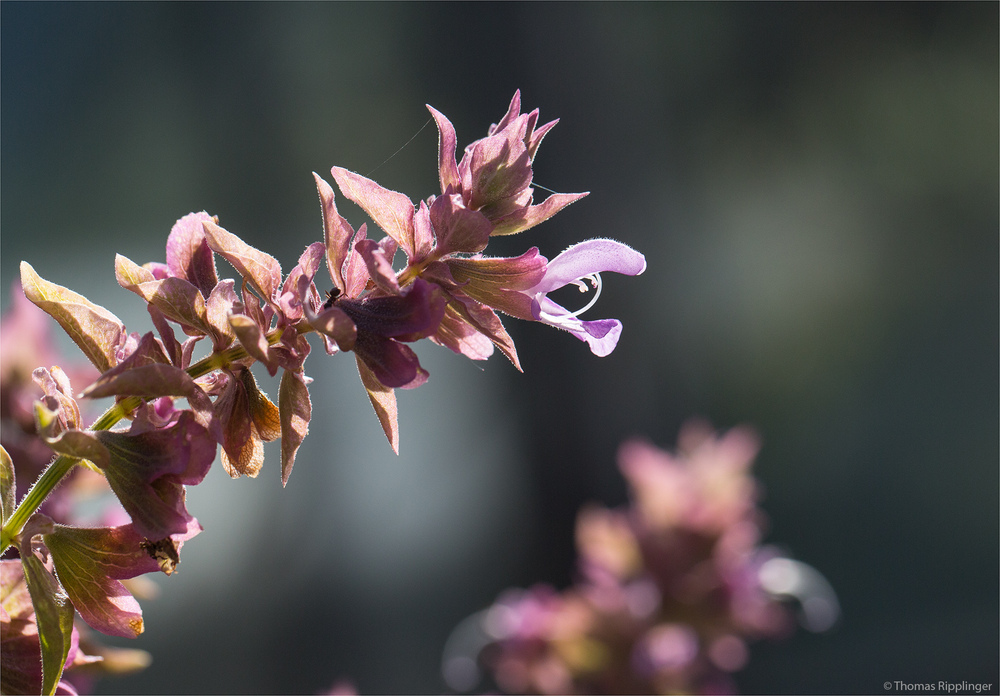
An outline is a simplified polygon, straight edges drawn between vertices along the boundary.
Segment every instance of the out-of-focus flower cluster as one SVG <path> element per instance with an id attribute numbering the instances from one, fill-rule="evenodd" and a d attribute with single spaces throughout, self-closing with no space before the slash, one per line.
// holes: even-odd
<path id="1" fill-rule="evenodd" d="M 508 693 L 577 694 L 600 693 L 734 693 L 733 674 L 748 662 L 748 644 L 756 639 L 784 637 L 795 627 L 792 607 L 782 599 L 794 597 L 804 601 L 806 627 L 820 631 L 831 625 L 838 611 L 833 593 L 812 568 L 783 557 L 773 548 L 760 545 L 762 518 L 756 504 L 758 487 L 749 471 L 759 447 L 753 432 L 739 427 L 717 436 L 703 423 L 691 422 L 681 431 L 677 453 L 668 453 L 642 441 L 628 441 L 619 450 L 619 467 L 628 482 L 632 503 L 619 511 L 591 505 L 579 513 L 576 536 L 579 559 L 579 582 L 562 593 L 544 585 L 504 593 L 494 606 L 474 618 L 482 632 L 479 662 L 486 666 L 500 688 Z M 472 686 L 470 654 L 457 641 L 444 659 L 445 677 L 458 689 Z"/>

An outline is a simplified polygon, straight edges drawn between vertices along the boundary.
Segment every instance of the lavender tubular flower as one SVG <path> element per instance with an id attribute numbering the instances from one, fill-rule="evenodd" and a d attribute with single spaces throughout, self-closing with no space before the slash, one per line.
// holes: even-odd
<path id="1" fill-rule="evenodd" d="M 619 242 L 606 239 L 593 239 L 576 244 L 563 252 L 547 265 L 543 278 L 533 287 L 525 291 L 532 296 L 531 309 L 533 317 L 540 322 L 567 331 L 588 344 L 595 355 L 603 357 L 611 353 L 616 346 L 622 329 L 621 323 L 614 319 L 582 321 L 577 317 L 596 302 L 601 286 L 600 273 L 608 271 L 634 276 L 643 273 L 646 267 L 645 259 L 642 254 Z M 592 282 L 596 293 L 590 303 L 581 310 L 571 312 L 548 298 L 547 293 L 572 283 L 585 290 L 584 280 Z"/>

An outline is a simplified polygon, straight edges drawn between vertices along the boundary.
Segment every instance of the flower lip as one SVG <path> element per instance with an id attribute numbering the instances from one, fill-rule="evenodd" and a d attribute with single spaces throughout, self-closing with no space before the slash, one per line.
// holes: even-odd
<path id="1" fill-rule="evenodd" d="M 643 255 L 624 244 L 615 240 L 598 238 L 584 241 L 568 248 L 547 264 L 545 275 L 539 283 L 528 292 L 535 294 L 544 294 L 597 273 L 609 271 L 632 276 L 643 274 L 646 268 L 646 262 Z"/>
<path id="2" fill-rule="evenodd" d="M 603 284 L 600 273 L 596 272 L 571 282 L 578 287 L 581 293 L 593 289 L 594 293 L 586 305 L 583 307 L 566 315 L 552 315 L 542 310 L 540 304 L 538 308 L 538 315 L 540 319 L 546 319 L 555 320 L 559 318 L 571 318 L 578 317 L 595 305 L 600 296 L 602 290 Z M 587 285 L 584 281 L 588 281 L 591 284 L 592 288 Z"/>
<path id="3" fill-rule="evenodd" d="M 577 317 L 591 307 L 599 296 L 602 283 L 599 274 L 607 270 L 627 275 L 638 275 L 645 271 L 646 261 L 642 254 L 619 242 L 608 239 L 591 239 L 572 246 L 548 263 L 543 278 L 526 293 L 532 297 L 531 308 L 533 317 L 538 321 L 569 332 L 587 343 L 594 354 L 602 357 L 611 353 L 616 346 L 621 332 L 621 323 L 614 319 L 582 321 Z M 595 295 L 585 307 L 574 312 L 569 311 L 547 297 L 548 293 L 572 283 L 586 291 L 585 279 L 595 287 Z"/>

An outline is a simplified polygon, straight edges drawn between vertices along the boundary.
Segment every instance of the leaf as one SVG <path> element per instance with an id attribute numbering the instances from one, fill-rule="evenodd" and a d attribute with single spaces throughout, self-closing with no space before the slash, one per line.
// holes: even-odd
<path id="1" fill-rule="evenodd" d="M 81 396 L 89 398 L 98 398 L 112 396 L 138 396 L 149 399 L 165 396 L 183 397 L 187 399 L 197 422 L 211 431 L 212 425 L 212 403 L 209 397 L 186 371 L 180 368 L 161 363 L 151 363 L 120 370 L 135 354 L 116 368 L 101 376 L 96 382 L 85 389 Z"/>
<path id="2" fill-rule="evenodd" d="M 6 449 L 0 446 L 0 525 L 5 524 L 15 508 L 16 502 L 15 474 L 11 458 Z"/>
<path id="3" fill-rule="evenodd" d="M 331 186 L 313 171 L 321 204 L 321 209 L 324 227 L 325 250 L 329 273 L 335 286 L 345 293 L 347 289 L 342 271 L 344 264 L 350 255 L 351 242 L 355 235 L 355 231 L 350 225 L 337 211 L 334 192 Z"/>
<path id="4" fill-rule="evenodd" d="M 121 255 L 116 255 L 116 276 L 120 285 L 142 297 L 145 301 L 154 306 L 166 317 L 184 326 L 193 328 L 200 333 L 207 334 L 212 333 L 206 314 L 206 302 L 200 290 L 194 285 L 183 278 L 169 277 L 159 280 L 151 278 L 150 272 Z"/>
<path id="5" fill-rule="evenodd" d="M 166 247 L 166 259 L 171 275 L 186 279 L 199 289 L 207 297 L 218 282 L 218 278 L 213 255 L 206 241 L 202 222 L 208 221 L 217 223 L 218 219 L 205 212 L 189 214 L 177 220 L 169 235 Z"/>
<path id="6" fill-rule="evenodd" d="M 151 282 L 156 280 L 155 276 L 151 270 L 135 263 L 126 257 L 120 254 L 116 254 L 115 265 L 115 270 L 116 278 L 120 286 L 135 292 L 135 287 L 146 282 Z"/>
<path id="7" fill-rule="evenodd" d="M 228 321 L 230 330 L 236 337 L 240 344 L 250 356 L 262 363 L 266 366 L 270 374 L 275 374 L 277 367 L 273 357 L 269 355 L 269 345 L 265 333 L 261 331 L 260 326 L 248 316 L 240 314 L 229 314 Z"/>
<path id="8" fill-rule="evenodd" d="M 147 300 L 163 313 L 166 317 L 179 323 L 183 326 L 189 326 L 201 333 L 212 333 L 207 319 L 205 299 L 200 290 L 184 279 L 172 277 L 150 283 L 144 283 L 140 287 Z"/>
<path id="9" fill-rule="evenodd" d="M 279 409 L 270 400 L 258 387 L 252 373 L 249 369 L 244 369 L 238 374 L 247 392 L 249 411 L 257 434 L 264 442 L 270 442 L 280 437 L 281 431 L 281 422 Z"/>
<path id="10" fill-rule="evenodd" d="M 245 475 L 256 478 L 263 463 L 263 446 L 259 437 L 255 436 L 247 391 L 242 380 L 233 375 L 221 395 L 216 400 L 213 407 L 215 420 L 219 422 L 222 435 L 222 447 L 220 459 L 224 469 L 233 479 Z"/>
<path id="11" fill-rule="evenodd" d="M 452 306 L 449 304 L 438 328 L 431 340 L 473 360 L 485 360 L 491 356 L 494 350 L 494 345 L 491 340 L 462 318 Z"/>
<path id="12" fill-rule="evenodd" d="M 531 228 L 545 221 L 570 204 L 586 196 L 589 192 L 568 194 L 553 194 L 540 204 L 517 209 L 513 212 L 495 221 L 492 236 L 502 236 L 515 234 Z"/>
<path id="13" fill-rule="evenodd" d="M 66 593 L 56 580 L 46 569 L 38 557 L 27 548 L 22 548 L 21 560 L 25 578 L 31 597 L 36 617 L 41 654 L 43 682 L 42 687 L 42 694 L 54 694 L 61 678 L 62 673 L 71 645 L 73 625 L 74 608 Z"/>
<path id="14" fill-rule="evenodd" d="M 59 411 L 51 409 L 42 401 L 40 400 L 33 403 L 33 411 L 36 430 L 39 435 L 43 437 L 53 437 L 58 434 L 61 427 L 59 420 Z"/>
<path id="15" fill-rule="evenodd" d="M 123 323 L 113 314 L 104 308 L 91 302 L 81 295 L 66 288 L 42 279 L 26 261 L 20 265 L 22 286 L 26 297 L 57 321 L 88 358 L 102 373 L 117 364 L 116 352 L 125 331 Z"/>
<path id="16" fill-rule="evenodd" d="M 369 280 L 367 268 L 359 253 L 352 251 L 344 263 L 342 272 L 345 285 L 344 296 L 351 298 L 359 297 L 364 290 Z M 354 237 L 354 251 L 358 244 L 364 241 L 367 237 L 367 223 L 362 223 Z"/>
<path id="17" fill-rule="evenodd" d="M 369 239 L 361 241 L 356 245 L 356 249 L 364 261 L 370 277 L 375 284 L 387 294 L 396 295 L 400 294 L 400 287 L 396 278 L 395 272 L 392 267 L 391 262 L 378 242 Z"/>
<path id="18" fill-rule="evenodd" d="M 429 105 L 426 105 L 437 125 L 439 133 L 438 157 L 439 161 L 439 179 L 442 193 L 446 192 L 450 185 L 457 190 L 460 186 L 461 180 L 456 159 L 457 135 L 453 125 L 444 115 Z"/>
<path id="19" fill-rule="evenodd" d="M 340 167 L 333 167 L 332 174 L 343 194 L 362 208 L 382 230 L 396 241 L 409 257 L 414 257 L 414 230 L 413 221 L 415 209 L 413 204 L 405 194 L 386 189 L 370 179 Z"/>
<path id="20" fill-rule="evenodd" d="M 286 485 L 292 469 L 297 450 L 308 433 L 308 428 L 311 417 L 311 402 L 303 373 L 284 370 L 279 388 L 279 406 L 281 425 L 281 470 L 282 486 Z"/>
<path id="21" fill-rule="evenodd" d="M 449 196 L 438 196 L 428 210 L 436 238 L 436 257 L 456 252 L 480 252 L 487 246 L 493 226 L 483 213 L 465 208 L 460 195 L 456 194 Z"/>
<path id="22" fill-rule="evenodd" d="M 247 244 L 238 237 L 210 221 L 203 222 L 206 238 L 211 249 L 222 256 L 249 282 L 265 301 L 271 301 L 281 282 L 281 268 L 277 259 Z"/>
<path id="23" fill-rule="evenodd" d="M 19 558 L 11 560 L 0 560 L 0 630 L 0 688 L 4 694 L 40 694 L 42 689 L 42 675 L 37 625 L 29 591 L 25 581 L 23 565 Z"/>
<path id="24" fill-rule="evenodd" d="M 371 371 L 357 355 L 356 360 L 360 376 L 379 421 L 394 451 L 398 456 L 399 448 L 398 417 L 397 405 L 394 390 L 383 385 L 377 380 Z"/>
<path id="25" fill-rule="evenodd" d="M 66 430 L 54 438 L 46 438 L 46 442 L 53 451 L 72 457 L 83 459 L 93 462 L 97 466 L 103 468 L 107 466 L 110 460 L 110 455 L 107 449 L 97 438 L 96 434 L 88 431 L 74 430 Z"/>
<path id="26" fill-rule="evenodd" d="M 214 331 L 216 348 L 226 348 L 232 343 L 234 336 L 227 317 L 233 312 L 234 305 L 239 301 L 235 291 L 235 282 L 231 279 L 227 279 L 218 283 L 207 297 L 206 302 L 206 319 Z"/>

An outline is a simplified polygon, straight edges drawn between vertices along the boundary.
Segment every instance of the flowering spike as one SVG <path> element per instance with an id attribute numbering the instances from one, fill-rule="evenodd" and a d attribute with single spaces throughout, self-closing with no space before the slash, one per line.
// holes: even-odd
<path id="1" fill-rule="evenodd" d="M 610 240 L 593 240 L 569 249 L 550 263 L 534 248 L 512 259 L 482 256 L 491 237 L 519 232 L 537 224 L 587 194 L 556 194 L 533 206 L 533 162 L 542 139 L 557 121 L 539 126 L 539 109 L 521 114 L 521 93 L 516 91 L 504 116 L 457 158 L 458 144 L 454 126 L 443 114 L 428 106 L 439 132 L 438 167 L 440 194 L 416 200 L 339 166 L 330 170 L 341 193 L 360 206 L 385 234 L 369 240 L 366 224 L 355 230 L 337 211 L 334 189 L 314 173 L 323 219 L 324 241 L 308 245 L 286 278 L 276 258 L 245 243 L 204 211 L 177 219 L 167 240 L 165 261 L 139 265 L 119 255 L 114 267 L 118 283 L 144 299 L 156 331 L 128 335 L 119 319 L 81 296 L 40 279 L 28 264 L 21 265 L 26 297 L 57 319 L 101 372 L 84 393 L 89 397 L 114 396 L 117 402 L 86 431 L 67 376 L 58 367 L 33 373 L 45 396 L 19 400 L 17 412 L 38 442 L 59 453 L 15 512 L 12 461 L 0 450 L 0 510 L 3 550 L 16 540 L 37 588 L 48 571 L 32 553 L 32 538 L 41 534 L 64 587 L 88 623 L 115 636 L 136 636 L 142 629 L 141 609 L 119 580 L 158 568 L 170 575 L 178 562 L 180 544 L 201 530 L 185 504 L 185 487 L 202 481 L 220 444 L 222 466 L 232 476 L 256 476 L 263 464 L 263 442 L 281 437 L 281 481 L 285 486 L 313 415 L 303 365 L 311 349 L 306 333 L 319 332 L 329 354 L 354 351 L 360 378 L 391 447 L 399 453 L 396 388 L 415 388 L 429 377 L 409 343 L 428 338 L 472 359 L 486 359 L 497 348 L 520 370 L 518 355 L 498 313 L 549 324 L 573 332 L 601 356 L 612 351 L 622 326 L 614 319 L 586 322 L 548 299 L 548 293 L 569 283 L 599 282 L 601 270 L 637 275 L 646 267 L 641 254 Z M 36 531 L 42 516 L 32 514 L 77 461 L 101 470 L 132 523 L 85 530 L 48 521 L 46 530 Z M 75 650 L 76 635 L 41 627 L 46 689 L 60 688 L 57 670 Z M 250 367 L 261 362 L 272 375 L 283 369 L 276 406 L 259 390 Z M 10 641 L 27 644 L 11 632 L 6 598 L 1 597 L 5 686 L 23 683 L 8 679 Z M 313 279 L 325 257 L 333 287 L 324 300 Z M 216 252 L 236 268 L 240 280 L 218 280 Z M 195 347 L 206 336 L 212 339 L 208 356 L 192 364 Z M 38 626 L 53 624 L 45 601 L 37 600 Z M 595 523 L 597 538 L 615 537 L 610 525 Z M 134 421 L 128 430 L 108 430 L 126 416 Z M 636 659 L 655 658 L 656 649 L 639 647 Z M 400 247 L 407 258 L 399 270 L 393 267 Z M 72 521 L 46 503 L 59 522 Z M 179 342 L 175 324 L 190 338 Z"/>

